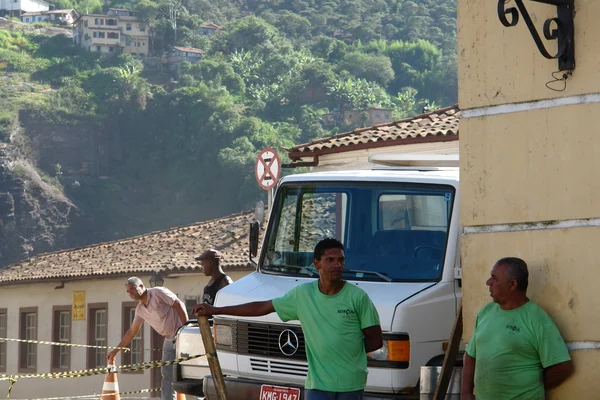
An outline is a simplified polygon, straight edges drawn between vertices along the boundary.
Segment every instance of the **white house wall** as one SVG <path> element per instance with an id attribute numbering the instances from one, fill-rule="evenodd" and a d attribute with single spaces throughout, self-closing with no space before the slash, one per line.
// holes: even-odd
<path id="1" fill-rule="evenodd" d="M 19 10 L 22 12 L 30 12 L 45 11 L 49 10 L 49 4 L 45 2 L 40 2 L 33 0 L 18 0 L 15 2 L 12 0 L 0 0 L 0 10 L 16 11 Z"/>
<path id="2" fill-rule="evenodd" d="M 85 305 L 86 319 L 82 321 L 71 321 L 71 343 L 88 344 L 88 303 L 108 303 L 108 346 L 116 346 L 123 335 L 122 316 L 123 302 L 132 302 L 125 291 L 124 285 L 126 277 L 112 278 L 65 282 L 64 288 L 55 289 L 59 282 L 19 284 L 1 286 L 0 309 L 7 309 L 7 338 L 19 338 L 19 309 L 29 307 L 37 307 L 37 339 L 43 341 L 52 341 L 52 324 L 53 306 L 72 306 L 74 291 L 85 291 Z M 21 379 L 14 384 L 10 399 L 23 399 L 76 396 L 101 393 L 104 375 L 88 377 L 53 379 Z M 200 296 L 209 279 L 203 275 L 196 273 L 165 279 L 164 286 L 176 293 L 182 300 L 187 296 Z M 147 370 L 142 374 L 118 374 L 119 389 L 124 392 L 151 388 L 151 371 Z M 51 373 L 51 345 L 37 344 L 37 369 L 35 373 Z M 87 369 L 87 348 L 71 347 L 70 371 Z M 18 352 L 19 344 L 15 342 L 7 342 L 7 368 L 5 374 L 11 375 L 18 374 Z M 144 361 L 150 361 L 151 332 L 149 324 L 144 324 Z M 8 390 L 8 381 L 2 380 L 0 384 L 0 397 L 5 397 Z M 250 272 L 233 271 L 227 273 L 235 280 L 239 279 Z M 140 276 L 146 285 L 150 276 Z M 117 359 L 117 365 L 121 365 L 121 354 Z M 141 394 L 136 397 L 149 397 L 149 394 Z"/>
<path id="3" fill-rule="evenodd" d="M 415 144 L 406 144 L 351 151 L 346 151 L 319 156 L 319 165 L 312 168 L 312 172 L 356 169 L 369 169 L 373 166 L 367 161 L 370 154 L 458 154 L 459 140 L 452 140 L 454 141 L 421 143 Z M 309 157 L 303 161 L 312 161 Z"/>

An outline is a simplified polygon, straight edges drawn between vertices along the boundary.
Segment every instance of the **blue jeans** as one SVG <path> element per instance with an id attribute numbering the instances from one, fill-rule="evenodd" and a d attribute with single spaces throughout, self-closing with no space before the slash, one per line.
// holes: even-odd
<path id="1" fill-rule="evenodd" d="M 363 400 L 363 390 L 356 391 L 350 392 L 331 392 L 312 389 L 308 389 L 304 391 L 304 400 Z"/>
<path id="2" fill-rule="evenodd" d="M 176 393 L 172 390 L 173 374 L 173 365 L 161 366 L 162 383 L 161 381 L 161 400 L 176 400 Z M 176 350 L 175 345 L 172 339 L 165 338 L 163 345 L 162 356 L 162 361 L 170 361 L 175 359 L 176 354 Z"/>

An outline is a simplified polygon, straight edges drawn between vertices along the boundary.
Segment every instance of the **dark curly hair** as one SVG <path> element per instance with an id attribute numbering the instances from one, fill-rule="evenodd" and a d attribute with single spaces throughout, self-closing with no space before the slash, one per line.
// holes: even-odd
<path id="1" fill-rule="evenodd" d="M 314 260 L 320 260 L 325 251 L 329 249 L 335 248 L 339 249 L 344 250 L 344 245 L 338 240 L 334 238 L 325 238 L 318 242 L 314 250 Z"/>

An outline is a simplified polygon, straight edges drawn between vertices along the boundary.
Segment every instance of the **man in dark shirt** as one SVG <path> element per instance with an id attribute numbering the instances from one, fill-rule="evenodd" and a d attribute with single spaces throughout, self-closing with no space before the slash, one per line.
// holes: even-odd
<path id="1" fill-rule="evenodd" d="M 199 261 L 202 266 L 203 272 L 205 276 L 210 276 L 211 278 L 205 287 L 204 290 L 202 302 L 210 305 L 214 305 L 216 295 L 219 290 L 233 282 L 231 278 L 224 273 L 220 265 L 220 263 L 222 256 L 220 252 L 214 249 L 208 249 L 199 256 L 194 259 Z"/>

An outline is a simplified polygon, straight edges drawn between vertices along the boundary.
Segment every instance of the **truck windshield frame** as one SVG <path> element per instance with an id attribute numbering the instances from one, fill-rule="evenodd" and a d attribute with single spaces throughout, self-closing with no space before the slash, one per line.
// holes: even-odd
<path id="1" fill-rule="evenodd" d="M 318 279 L 318 272 L 313 263 L 313 250 L 318 241 L 327 237 L 335 237 L 344 244 L 346 259 L 344 279 L 383 282 L 431 282 L 441 280 L 445 264 L 450 229 L 452 225 L 456 193 L 455 187 L 447 184 L 428 184 L 393 182 L 326 182 L 283 183 L 278 189 L 264 240 L 259 262 L 259 270 L 263 273 Z"/>

